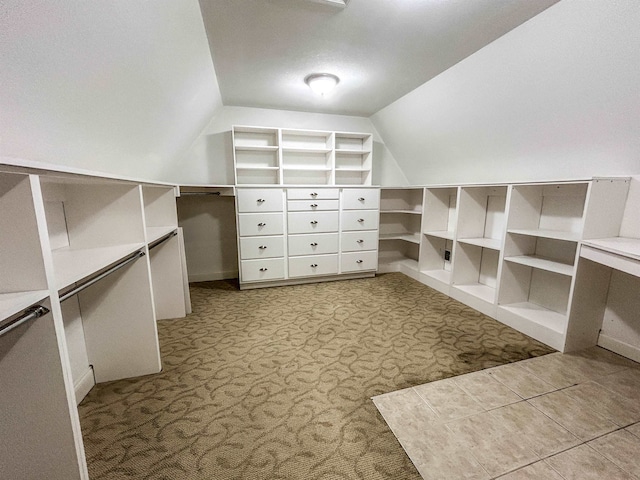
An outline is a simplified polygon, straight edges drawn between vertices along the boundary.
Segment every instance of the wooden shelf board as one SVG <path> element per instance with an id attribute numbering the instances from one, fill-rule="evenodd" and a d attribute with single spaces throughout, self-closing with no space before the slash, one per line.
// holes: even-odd
<path id="1" fill-rule="evenodd" d="M 437 237 L 440 238 L 451 240 L 453 240 L 454 236 L 454 232 L 452 231 L 426 231 L 425 230 L 424 235 Z"/>
<path id="2" fill-rule="evenodd" d="M 485 238 L 463 238 L 465 239 L 458 238 L 457 241 L 461 243 L 478 246 L 479 247 L 486 248 L 499 251 L 501 248 L 501 242 L 499 239 Z"/>
<path id="3" fill-rule="evenodd" d="M 421 270 L 420 273 L 435 279 L 441 282 L 446 284 L 450 284 L 451 276 L 451 271 L 446 270 L 442 269 L 436 270 Z"/>
<path id="4" fill-rule="evenodd" d="M 56 288 L 59 290 L 95 273 L 114 263 L 132 253 L 144 247 L 144 243 L 134 243 L 130 244 L 86 249 L 74 249 L 66 247 L 52 251 L 54 266 L 54 270 L 56 274 Z"/>
<path id="5" fill-rule="evenodd" d="M 500 305 L 499 308 L 503 309 L 534 323 L 560 334 L 564 333 L 567 318 L 565 314 L 559 313 L 529 302 L 520 302 L 506 305 Z"/>
<path id="6" fill-rule="evenodd" d="M 364 155 L 371 153 L 371 151 L 369 150 L 364 150 L 344 149 L 335 149 L 336 154 L 357 156 Z"/>
<path id="7" fill-rule="evenodd" d="M 386 210 L 380 210 L 381 215 L 382 214 L 387 213 L 394 213 L 409 214 L 420 215 L 422 214 L 421 210 L 417 210 L 399 209 L 388 209 Z"/>
<path id="8" fill-rule="evenodd" d="M 379 240 L 383 241 L 386 240 L 401 240 L 417 244 L 421 243 L 420 242 L 420 234 L 414 234 L 392 233 L 390 234 L 379 234 Z"/>
<path id="9" fill-rule="evenodd" d="M 235 150 L 238 151 L 254 151 L 273 152 L 277 152 L 279 147 L 278 146 L 274 146 L 268 145 L 270 146 L 248 145 L 239 145 L 235 144 Z"/>
<path id="10" fill-rule="evenodd" d="M 282 170 L 291 171 L 299 171 L 322 172 L 326 172 L 331 171 L 331 167 L 324 167 L 304 166 L 288 165 L 284 165 Z"/>
<path id="11" fill-rule="evenodd" d="M 294 147 L 284 147 L 283 145 L 282 149 L 283 153 L 301 153 L 322 154 L 326 154 L 331 153 L 332 149 L 326 148 L 316 148 Z"/>
<path id="12" fill-rule="evenodd" d="M 28 307 L 40 302 L 49 296 L 49 292 L 45 290 L 38 290 L 34 291 L 0 293 L 0 320 L 3 320 L 21 312 Z"/>
<path id="13" fill-rule="evenodd" d="M 267 167 L 261 166 L 237 165 L 235 170 L 256 171 L 276 171 L 280 168 L 278 167 Z"/>
<path id="14" fill-rule="evenodd" d="M 508 233 L 523 235 L 533 236 L 538 237 L 561 240 L 572 241 L 576 242 L 580 240 L 580 233 L 552 230 L 524 229 L 509 229 Z"/>
<path id="15" fill-rule="evenodd" d="M 461 291 L 478 298 L 488 303 L 493 304 L 495 299 L 496 289 L 493 287 L 478 283 L 473 284 L 453 284 L 452 287 L 456 288 Z"/>
<path id="16" fill-rule="evenodd" d="M 160 238 L 176 230 L 178 226 L 164 226 L 160 227 L 147 227 L 146 230 L 147 243 L 151 243 Z"/>
<path id="17" fill-rule="evenodd" d="M 526 255 L 527 256 L 515 256 L 505 257 L 505 261 L 519 264 L 568 276 L 572 276 L 574 273 L 574 266 L 572 265 L 550 260 L 543 257 Z"/>
<path id="18" fill-rule="evenodd" d="M 611 238 L 584 240 L 582 243 L 589 246 L 612 253 L 637 260 L 640 260 L 640 239 L 636 238 L 613 237 Z"/>

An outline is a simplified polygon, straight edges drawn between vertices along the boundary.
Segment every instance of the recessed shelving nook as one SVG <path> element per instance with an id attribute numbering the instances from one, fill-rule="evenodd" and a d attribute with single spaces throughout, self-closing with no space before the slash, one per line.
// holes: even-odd
<path id="1" fill-rule="evenodd" d="M 355 133 L 242 126 L 233 126 L 232 130 L 236 184 L 243 185 L 371 185 L 372 157 L 372 135 L 367 133 Z"/>
<path id="2" fill-rule="evenodd" d="M 88 172 L 55 172 L 31 167 L 28 161 L 3 158 L 0 164 L 0 220 L 2 224 L 0 263 L 3 273 L 0 286 L 0 407 L 10 414 L 0 427 L 0 435 L 6 440 L 3 473 L 8 478 L 47 478 L 88 479 L 81 432 L 76 405 L 96 383 L 160 372 L 161 365 L 156 326 L 157 315 L 162 311 L 168 316 L 184 316 L 186 302 L 179 233 L 177 228 L 174 186 L 138 182 L 132 180 L 100 177 Z"/>

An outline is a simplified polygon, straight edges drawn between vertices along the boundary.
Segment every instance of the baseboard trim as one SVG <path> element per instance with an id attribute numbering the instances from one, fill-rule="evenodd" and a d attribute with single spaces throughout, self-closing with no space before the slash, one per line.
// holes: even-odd
<path id="1" fill-rule="evenodd" d="M 79 404 L 95 385 L 95 380 L 92 366 L 90 366 L 86 371 L 78 380 L 74 382 L 74 387 L 76 398 L 77 404 Z"/>
<path id="2" fill-rule="evenodd" d="M 598 338 L 597 345 L 625 357 L 640 363 L 640 347 L 628 344 L 619 340 L 601 333 Z"/>
<path id="3" fill-rule="evenodd" d="M 210 273 L 198 274 L 188 274 L 188 280 L 190 283 L 195 282 L 200 282 L 221 280 L 238 278 L 239 274 L 238 270 L 229 270 L 231 271 L 214 272 Z"/>

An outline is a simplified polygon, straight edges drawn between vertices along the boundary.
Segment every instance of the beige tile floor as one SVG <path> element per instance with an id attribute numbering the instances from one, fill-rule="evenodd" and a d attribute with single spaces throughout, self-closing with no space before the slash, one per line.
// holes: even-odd
<path id="1" fill-rule="evenodd" d="M 556 353 L 373 397 L 374 403 L 420 473 L 425 480 L 440 479 L 445 480 L 468 479 L 539 480 L 640 479 L 640 365 L 598 347 L 568 354 Z"/>

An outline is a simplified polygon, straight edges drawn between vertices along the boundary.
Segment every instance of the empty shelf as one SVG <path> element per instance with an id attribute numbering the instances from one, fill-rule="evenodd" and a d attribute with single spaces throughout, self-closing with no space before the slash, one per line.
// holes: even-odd
<path id="1" fill-rule="evenodd" d="M 516 263 L 527 266 L 556 273 L 563 275 L 572 276 L 574 272 L 574 266 L 570 264 L 567 264 L 552 260 L 537 256 L 513 256 L 509 257 L 505 257 L 505 261 Z"/>
<path id="2" fill-rule="evenodd" d="M 420 242 L 420 234 L 400 233 L 392 233 L 390 234 L 379 234 L 379 240 L 401 240 L 417 244 L 421 243 Z"/>
<path id="3" fill-rule="evenodd" d="M 488 303 L 493 304 L 494 302 L 496 290 L 495 288 L 482 284 L 478 283 L 474 284 L 458 285 L 453 285 L 453 287 L 468 294 L 478 298 Z"/>
<path id="4" fill-rule="evenodd" d="M 454 236 L 454 232 L 452 231 L 443 230 L 441 231 L 426 231 L 425 230 L 424 235 L 437 237 L 440 238 L 451 240 L 453 240 Z"/>
<path id="5" fill-rule="evenodd" d="M 542 326 L 560 334 L 564 333 L 566 321 L 566 315 L 545 308 L 536 304 L 528 302 L 521 302 L 512 304 L 502 305 L 499 308 L 523 318 L 536 324 Z"/>
<path id="6" fill-rule="evenodd" d="M 500 250 L 501 246 L 501 242 L 499 239 L 487 238 L 465 238 L 463 239 L 459 238 L 456 240 L 460 243 L 464 243 L 494 250 Z"/>
<path id="7" fill-rule="evenodd" d="M 48 296 L 49 292 L 45 290 L 36 290 L 38 291 L 15 292 L 0 294 L 0 321 L 19 313 L 28 307 L 36 303 L 40 302 Z"/>
<path id="8" fill-rule="evenodd" d="M 571 241 L 576 241 L 580 240 L 580 234 L 575 232 L 552 230 L 524 229 L 509 229 L 507 233 L 515 234 L 533 236 L 553 239 Z"/>
<path id="9" fill-rule="evenodd" d="M 147 239 L 147 243 L 151 243 L 160 238 L 176 230 L 178 226 L 166 226 L 162 227 L 146 227 Z"/>
<path id="10" fill-rule="evenodd" d="M 640 239 L 636 238 L 615 237 L 611 238 L 584 240 L 583 244 L 602 250 L 620 255 L 631 258 L 636 260 L 640 260 Z"/>

